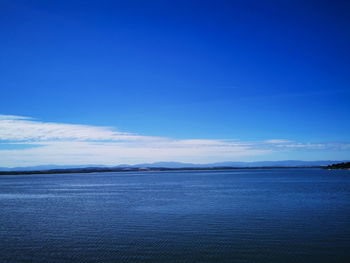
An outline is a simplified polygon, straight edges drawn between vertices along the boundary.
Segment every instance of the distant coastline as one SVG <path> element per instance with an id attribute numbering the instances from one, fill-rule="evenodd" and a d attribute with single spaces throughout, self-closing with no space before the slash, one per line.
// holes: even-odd
<path id="1" fill-rule="evenodd" d="M 328 169 L 349 169 L 350 171 L 350 162 L 344 162 L 342 163 L 332 164 L 325 167 L 323 168 Z"/>
<path id="2" fill-rule="evenodd" d="M 142 167 L 132 168 L 128 167 L 120 168 L 100 168 L 96 167 L 92 168 L 87 167 L 87 168 L 58 169 L 43 170 L 23 171 L 0 171 L 0 175 L 19 175 L 42 174 L 55 174 L 78 173 L 93 173 L 100 172 L 98 173 L 111 172 L 136 172 L 159 171 L 186 171 L 184 170 L 191 171 L 196 171 L 196 170 L 200 171 L 223 170 L 234 170 L 243 169 L 247 170 L 258 169 L 289 169 L 312 168 L 325 168 L 321 166 L 307 166 L 309 167 L 301 166 L 286 167 L 274 166 L 265 166 L 263 167 L 183 167 L 179 168 L 157 167 Z"/>
<path id="3" fill-rule="evenodd" d="M 280 169 L 307 168 L 340 169 L 350 169 L 350 161 L 308 161 L 286 160 L 284 161 L 271 161 L 249 162 L 229 162 L 202 164 L 185 163 L 175 162 L 161 162 L 137 164 L 133 165 L 122 164 L 118 166 L 106 166 L 95 164 L 83 166 L 82 165 L 72 166 L 46 165 L 40 166 L 18 167 L 10 168 L 0 167 L 0 175 L 13 175 L 36 174 L 58 174 L 75 173 L 118 172 L 136 172 L 159 171 L 173 171 L 196 170 L 200 171 L 223 170 L 252 169 Z"/>

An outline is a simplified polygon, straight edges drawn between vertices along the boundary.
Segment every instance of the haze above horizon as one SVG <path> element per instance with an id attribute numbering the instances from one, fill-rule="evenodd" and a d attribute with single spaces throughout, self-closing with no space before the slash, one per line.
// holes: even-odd
<path id="1" fill-rule="evenodd" d="M 166 162 L 210 163 L 231 161 L 318 160 L 348 160 L 350 155 L 350 63 L 350 1 L 142 1 L 28 1 L 14 0 L 0 2 L 1 37 L 0 84 L 0 166 L 7 167 L 45 165 L 82 165 L 94 163 L 109 165 Z"/>

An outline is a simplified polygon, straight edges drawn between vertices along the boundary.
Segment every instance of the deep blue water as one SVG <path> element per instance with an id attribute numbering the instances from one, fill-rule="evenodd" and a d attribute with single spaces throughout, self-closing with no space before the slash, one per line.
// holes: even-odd
<path id="1" fill-rule="evenodd" d="M 189 262 L 272 262 L 280 263 L 295 262 L 350 262 L 350 171 L 311 169 L 273 169 L 267 170 L 199 171 L 73 174 L 0 176 L 0 263 L 45 262 L 104 262 L 150 262 L 154 263 Z"/>

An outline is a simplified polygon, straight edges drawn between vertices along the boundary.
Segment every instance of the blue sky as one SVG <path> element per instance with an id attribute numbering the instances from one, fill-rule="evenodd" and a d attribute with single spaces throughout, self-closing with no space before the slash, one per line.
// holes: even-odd
<path id="1" fill-rule="evenodd" d="M 0 166 L 85 163 L 115 164 L 148 161 L 186 161 L 190 162 L 276 160 L 289 159 L 312 160 L 329 159 L 340 160 L 349 159 L 350 125 L 348 118 L 350 111 L 350 1 L 344 1 L 132 1 L 5 1 L 0 2 L 0 57 L 0 95 L 0 153 L 3 157 Z M 134 140 L 113 137 L 117 132 L 142 137 Z M 76 135 L 70 129 L 91 135 L 83 137 Z M 113 135 L 93 136 L 96 130 Z M 48 135 L 34 136 L 43 130 Z"/>

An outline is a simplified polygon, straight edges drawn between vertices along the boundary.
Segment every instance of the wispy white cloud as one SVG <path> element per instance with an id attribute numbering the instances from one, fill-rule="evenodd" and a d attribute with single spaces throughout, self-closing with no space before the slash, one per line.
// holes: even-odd
<path id="1" fill-rule="evenodd" d="M 294 141 L 283 139 L 268 139 L 270 140 L 266 140 L 263 142 L 270 144 L 284 144 L 293 142 Z"/>
<path id="2" fill-rule="evenodd" d="M 3 156 L 0 161 L 12 166 L 16 166 L 20 163 L 21 165 L 56 164 L 105 164 L 112 165 L 124 163 L 130 164 L 159 161 L 169 161 L 192 162 L 201 163 L 225 160 L 229 160 L 233 158 L 240 158 L 244 156 L 258 155 L 267 153 L 267 150 L 257 150 L 241 147 L 232 146 L 228 145 L 224 147 L 220 146 L 203 147 L 199 145 L 191 145 L 187 148 L 180 142 L 174 145 L 170 145 L 165 142 L 163 143 L 152 144 L 123 143 L 111 142 L 107 143 L 103 142 L 51 142 L 46 144 L 41 147 L 19 150 L 5 150 L 0 152 Z"/>
<path id="3" fill-rule="evenodd" d="M 350 150 L 350 143 L 324 143 L 318 144 L 296 142 L 285 139 L 273 139 L 257 142 L 245 142 L 229 139 L 224 140 L 204 139 L 176 139 L 165 137 L 146 136 L 116 131 L 114 128 L 85 125 L 44 122 L 30 118 L 20 116 L 0 115 L 0 166 L 20 166 L 50 164 L 100 164 L 115 165 L 123 163 L 133 164 L 138 163 L 160 161 L 173 161 L 203 163 L 233 160 L 244 160 L 245 158 L 262 157 L 277 151 L 314 150 L 327 150 L 331 149 Z M 32 145 L 36 147 L 19 149 L 1 149 L 1 144 Z"/>
<path id="4" fill-rule="evenodd" d="M 10 119 L 15 120 L 17 119 L 18 121 L 19 119 L 26 120 L 33 119 L 29 117 L 20 116 L 12 115 L 4 115 L 0 114 L 0 120 L 7 120 L 5 119 L 10 120 Z"/>
<path id="5" fill-rule="evenodd" d="M 130 133 L 118 132 L 106 127 L 101 127 L 84 125 L 43 122 L 31 119 L 26 117 L 7 115 L 0 115 L 0 140 L 17 141 L 37 141 L 60 140 L 76 140 L 80 141 L 89 140 L 148 140 L 150 137 L 142 136 L 137 136 Z"/>

